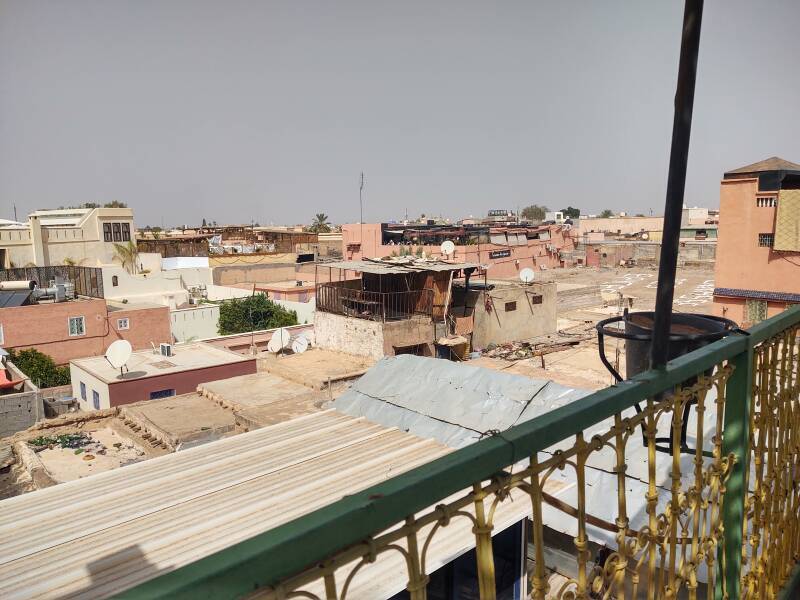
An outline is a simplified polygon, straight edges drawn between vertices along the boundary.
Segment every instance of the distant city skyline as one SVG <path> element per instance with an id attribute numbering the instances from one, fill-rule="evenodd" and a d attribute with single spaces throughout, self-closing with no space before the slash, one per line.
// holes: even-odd
<path id="1" fill-rule="evenodd" d="M 40 3 L 0 0 L 0 218 L 12 219 L 15 204 L 20 220 L 35 209 L 117 200 L 134 208 L 137 225 L 194 225 L 200 222 L 282 224 L 310 223 L 316 213 L 327 213 L 334 224 L 359 221 L 359 174 L 366 173 L 364 221 L 372 222 L 426 215 L 456 219 L 539 203 L 555 210 L 571 205 L 591 214 L 608 209 L 649 215 L 663 212 L 682 12 L 682 3 L 480 3 L 282 2 L 100 2 Z M 788 0 L 761 5 L 747 1 L 706 1 L 685 204 L 717 207 L 722 172 L 775 155 L 800 163 L 796 116 L 800 84 L 791 74 L 800 51 L 800 4 Z"/>

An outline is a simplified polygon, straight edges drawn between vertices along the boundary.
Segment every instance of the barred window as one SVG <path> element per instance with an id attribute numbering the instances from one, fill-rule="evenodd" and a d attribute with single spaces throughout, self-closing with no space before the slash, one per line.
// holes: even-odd
<path id="1" fill-rule="evenodd" d="M 772 247 L 774 243 L 774 234 L 770 233 L 759 233 L 758 238 L 758 243 L 760 247 Z"/>
<path id="2" fill-rule="evenodd" d="M 104 241 L 107 242 L 111 242 L 113 241 L 112 232 L 112 227 L 111 223 L 104 223 L 103 226 Z"/>

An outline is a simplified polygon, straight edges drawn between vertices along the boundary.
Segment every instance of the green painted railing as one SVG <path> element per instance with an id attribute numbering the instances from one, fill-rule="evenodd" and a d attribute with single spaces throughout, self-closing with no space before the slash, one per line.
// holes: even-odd
<path id="1" fill-rule="evenodd" d="M 748 472 L 753 444 L 762 444 L 761 437 L 753 438 L 753 386 L 762 394 L 778 394 L 775 382 L 766 384 L 769 374 L 780 379 L 781 401 L 794 403 L 799 379 L 796 334 L 800 325 L 800 307 L 795 307 L 750 329 L 749 334 L 737 333 L 670 362 L 664 369 L 648 372 L 502 432 L 502 436 L 489 437 L 276 528 L 131 589 L 122 596 L 129 598 L 235 598 L 275 585 L 354 546 L 461 491 L 487 481 L 496 481 L 509 467 L 572 437 L 578 439 L 576 454 L 579 458 L 592 450 L 581 440 L 583 431 L 611 417 L 620 422 L 619 414 L 639 403 L 650 402 L 672 393 L 680 385 L 724 364 L 730 376 L 725 381 L 722 457 L 736 457 L 728 465 L 727 478 L 721 488 L 723 537 L 717 547 L 718 559 L 705 558 L 718 569 L 724 564 L 724 573 L 715 580 L 717 597 L 746 598 L 747 576 L 743 575 L 743 548 L 758 547 L 759 539 L 749 540 L 745 518 L 749 511 L 758 520 L 759 500 L 748 499 Z M 788 567 L 774 570 L 771 597 L 786 593 L 798 581 L 797 571 L 788 574 Z M 774 363 L 768 364 L 754 356 L 769 346 Z M 764 412 L 764 396 L 757 411 Z M 794 524 L 800 538 L 800 522 Z M 758 388 L 756 377 L 764 379 Z M 797 514 L 787 516 L 797 521 Z"/>

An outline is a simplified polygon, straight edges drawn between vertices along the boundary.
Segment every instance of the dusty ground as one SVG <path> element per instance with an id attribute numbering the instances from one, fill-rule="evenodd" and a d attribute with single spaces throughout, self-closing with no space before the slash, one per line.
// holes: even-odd
<path id="1" fill-rule="evenodd" d="M 617 292 L 634 297 L 633 310 L 650 310 L 654 309 L 658 272 L 656 267 L 598 269 L 592 268 L 553 270 L 546 274 L 547 279 L 558 283 L 588 285 L 599 285 L 603 293 L 612 296 Z M 714 280 L 713 266 L 679 267 L 676 276 L 674 307 L 677 312 L 689 312 L 710 313 L 713 298 Z M 576 312 L 582 314 L 587 313 L 601 319 L 603 312 L 584 309 Z"/>
<path id="2" fill-rule="evenodd" d="M 143 449 L 135 445 L 128 439 L 109 427 L 105 427 L 85 434 L 90 438 L 89 442 L 76 449 L 55 446 L 38 452 L 38 456 L 51 476 L 58 482 L 64 482 L 82 478 L 97 473 L 113 469 L 146 459 L 146 455 Z"/>

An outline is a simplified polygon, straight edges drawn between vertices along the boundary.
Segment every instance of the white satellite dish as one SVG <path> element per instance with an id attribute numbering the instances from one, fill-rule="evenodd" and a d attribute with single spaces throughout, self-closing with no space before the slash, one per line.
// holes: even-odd
<path id="1" fill-rule="evenodd" d="M 304 352 L 308 349 L 309 345 L 309 340 L 305 336 L 301 335 L 292 340 L 291 347 L 292 351 L 296 354 L 300 354 Z"/>
<path id="2" fill-rule="evenodd" d="M 452 255 L 455 251 L 455 245 L 451 240 L 447 240 L 441 243 L 440 250 L 443 255 Z"/>
<path id="3" fill-rule="evenodd" d="M 533 282 L 535 277 L 535 273 L 533 269 L 529 268 L 525 268 L 520 271 L 519 276 L 520 280 L 525 284 L 529 284 Z"/>
<path id="4" fill-rule="evenodd" d="M 132 345 L 126 340 L 122 339 L 114 342 L 109 346 L 105 354 L 106 358 L 113 368 L 122 370 L 122 369 L 130 358 L 132 353 Z"/>
<path id="5" fill-rule="evenodd" d="M 291 336 L 288 330 L 284 328 L 278 328 L 273 334 L 268 343 L 267 350 L 273 353 L 277 353 L 284 349 L 288 348 L 291 344 Z"/>
<path id="6" fill-rule="evenodd" d="M 310 346 L 314 347 L 315 343 L 315 336 L 313 328 L 305 331 L 300 334 L 302 337 L 306 338 Z"/>

